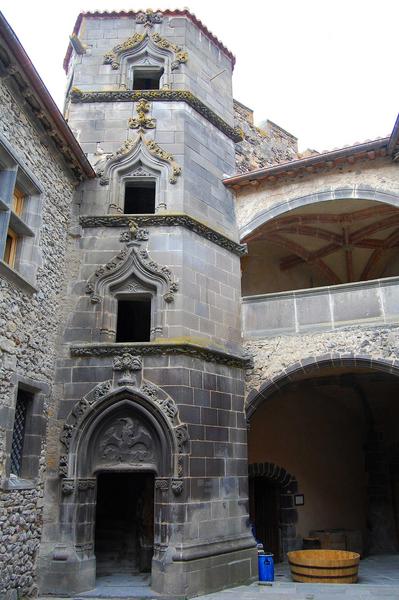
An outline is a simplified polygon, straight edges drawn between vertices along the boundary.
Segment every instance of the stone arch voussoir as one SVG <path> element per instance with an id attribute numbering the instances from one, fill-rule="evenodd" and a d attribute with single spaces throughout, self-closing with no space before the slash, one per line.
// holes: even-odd
<path id="1" fill-rule="evenodd" d="M 376 358 L 370 355 L 364 355 L 352 353 L 340 354 L 331 354 L 307 357 L 295 362 L 283 369 L 277 374 L 270 377 L 264 380 L 258 389 L 251 389 L 247 397 L 246 406 L 246 412 L 247 420 L 251 419 L 259 406 L 274 394 L 280 391 L 287 385 L 296 380 L 299 375 L 309 374 L 309 378 L 316 371 L 321 368 L 332 367 L 372 368 L 378 371 L 393 374 L 399 376 L 399 360 Z"/>
<path id="2" fill-rule="evenodd" d="M 393 193 L 389 193 L 372 187 L 362 186 L 355 186 L 351 187 L 340 187 L 333 189 L 321 190 L 317 192 L 303 196 L 290 199 L 265 209 L 253 216 L 249 222 L 240 228 L 240 239 L 244 240 L 257 229 L 266 223 L 293 210 L 316 203 L 325 202 L 336 200 L 349 200 L 353 199 L 362 200 L 366 200 L 389 204 L 399 208 L 399 195 Z"/>

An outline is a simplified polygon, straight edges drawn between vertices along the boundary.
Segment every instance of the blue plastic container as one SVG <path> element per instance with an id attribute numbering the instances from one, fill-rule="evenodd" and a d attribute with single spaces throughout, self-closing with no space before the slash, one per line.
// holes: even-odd
<path id="1" fill-rule="evenodd" d="M 273 554 L 269 553 L 270 554 L 265 553 L 263 554 L 258 554 L 258 561 L 259 581 L 263 581 L 272 582 L 274 581 L 274 565 Z"/>

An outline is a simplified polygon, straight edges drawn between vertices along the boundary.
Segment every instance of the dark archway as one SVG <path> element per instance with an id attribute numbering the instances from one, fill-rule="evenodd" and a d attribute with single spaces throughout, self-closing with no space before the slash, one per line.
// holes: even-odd
<path id="1" fill-rule="evenodd" d="M 364 354 L 357 354 L 348 352 L 344 354 L 333 353 L 316 356 L 308 356 L 287 366 L 277 374 L 265 379 L 258 389 L 251 389 L 247 397 L 246 404 L 246 412 L 247 420 L 249 421 L 258 407 L 273 394 L 279 391 L 290 383 L 306 376 L 311 377 L 312 373 L 316 372 L 321 369 L 338 367 L 359 368 L 372 368 L 378 371 L 391 374 L 399 377 L 399 362 L 393 359 L 377 358 Z"/>
<path id="2" fill-rule="evenodd" d="M 251 425 L 249 435 L 249 460 L 254 463 L 265 463 L 266 475 L 273 477 L 275 464 L 284 466 L 299 477 L 303 488 L 299 491 L 307 497 L 304 505 L 292 519 L 298 522 L 296 534 L 301 537 L 313 536 L 315 531 L 328 531 L 342 537 L 342 543 L 350 545 L 349 549 L 368 554 L 394 553 L 398 551 L 399 538 L 395 533 L 399 519 L 399 485 L 397 449 L 399 438 L 395 426 L 399 416 L 399 410 L 395 401 L 399 382 L 397 365 L 394 360 L 377 359 L 364 355 L 358 356 L 346 354 L 345 356 L 329 355 L 308 358 L 287 367 L 284 372 L 270 379 L 248 397 L 247 415 Z M 293 498 L 289 498 L 287 508 L 293 508 Z"/>
<path id="3" fill-rule="evenodd" d="M 298 483 L 295 477 L 289 473 L 283 468 L 273 463 L 263 463 L 249 464 L 250 515 L 251 520 L 255 525 L 256 537 L 261 540 L 266 550 L 272 551 L 275 555 L 275 560 L 282 560 L 287 551 L 297 549 L 296 523 L 298 519 L 298 514 L 294 502 L 294 496 L 298 489 Z M 272 505 L 276 499 L 276 516 L 272 515 L 268 523 L 268 516 L 258 509 L 256 504 L 260 505 L 264 502 L 265 490 L 255 489 L 265 481 L 272 482 L 275 486 L 277 498 L 272 497 Z M 268 532 L 272 539 L 271 546 L 268 548 Z"/>

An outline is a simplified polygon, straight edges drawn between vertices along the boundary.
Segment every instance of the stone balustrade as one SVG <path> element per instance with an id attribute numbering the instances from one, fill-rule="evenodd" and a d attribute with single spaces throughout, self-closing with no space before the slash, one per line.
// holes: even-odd
<path id="1" fill-rule="evenodd" d="M 243 330 L 244 339 L 264 338 L 284 334 L 297 334 L 303 332 L 326 330 L 333 330 L 353 325 L 388 324 L 399 324 L 399 276 L 375 280 L 323 287 L 243 297 L 242 302 Z"/>

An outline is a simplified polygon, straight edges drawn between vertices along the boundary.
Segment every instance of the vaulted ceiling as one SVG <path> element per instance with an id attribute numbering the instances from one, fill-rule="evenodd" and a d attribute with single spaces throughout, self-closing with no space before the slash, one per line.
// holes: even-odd
<path id="1" fill-rule="evenodd" d="M 398 253 L 399 241 L 399 209 L 389 205 L 370 201 L 339 200 L 330 202 L 308 205 L 270 221 L 258 229 L 245 240 L 249 245 L 249 260 L 254 242 L 265 242 L 280 249 L 278 260 L 280 271 L 288 272 L 306 264 L 317 270 L 318 276 L 328 284 L 335 284 L 379 278 L 383 275 L 388 262 Z M 268 258 L 265 246 L 265 267 Z"/>

